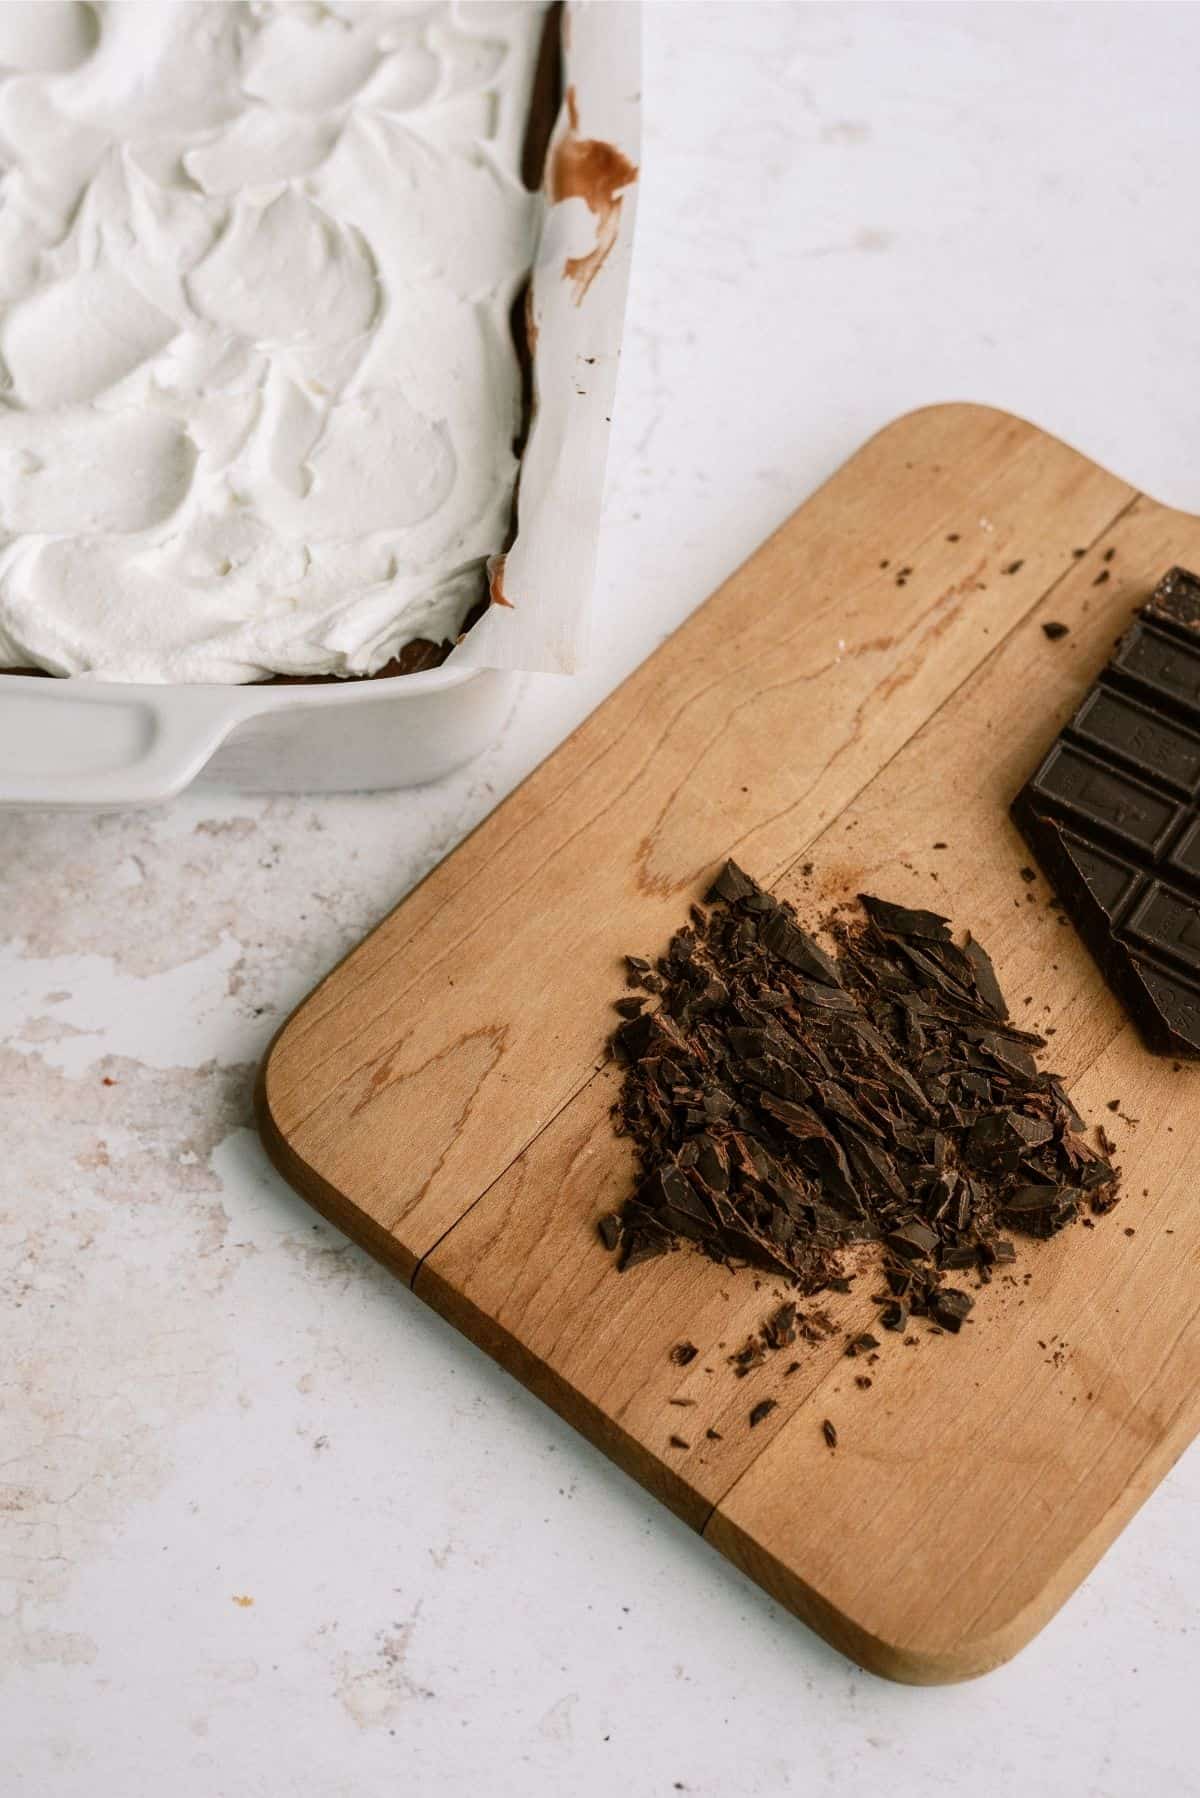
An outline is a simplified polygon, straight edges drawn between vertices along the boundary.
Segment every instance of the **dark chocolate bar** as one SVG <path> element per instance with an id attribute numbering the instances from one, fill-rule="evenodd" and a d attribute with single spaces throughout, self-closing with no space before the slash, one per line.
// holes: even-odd
<path id="1" fill-rule="evenodd" d="M 1013 817 L 1107 980 L 1133 1016 L 1151 1050 L 1176 1056 L 1200 1058 L 1200 577 L 1175 567 L 1162 580 L 1079 709 L 1012 806 Z"/>

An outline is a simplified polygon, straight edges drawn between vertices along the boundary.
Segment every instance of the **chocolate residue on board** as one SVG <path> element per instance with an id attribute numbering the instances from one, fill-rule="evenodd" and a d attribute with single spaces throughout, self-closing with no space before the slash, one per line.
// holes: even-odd
<path id="1" fill-rule="evenodd" d="M 639 169 L 615 146 L 603 140 L 580 138 L 578 105 L 574 87 L 569 85 L 565 95 L 569 130 L 555 150 L 551 170 L 551 198 L 555 203 L 572 198 L 582 198 L 597 220 L 595 245 L 585 256 L 566 258 L 563 275 L 575 283 L 575 304 L 580 304 L 615 243 L 619 229 L 623 191 L 637 181 Z"/>
<path id="2" fill-rule="evenodd" d="M 507 553 L 499 553 L 487 559 L 487 571 L 490 600 L 492 604 L 512 608 L 513 603 L 504 592 L 503 581 L 507 558 Z"/>

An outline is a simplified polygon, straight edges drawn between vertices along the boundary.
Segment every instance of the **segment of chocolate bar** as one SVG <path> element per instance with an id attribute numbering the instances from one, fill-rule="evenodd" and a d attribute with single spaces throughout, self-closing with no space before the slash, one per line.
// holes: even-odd
<path id="1" fill-rule="evenodd" d="M 1012 806 L 1012 815 L 1108 982 L 1133 1016 L 1151 1050 L 1180 1057 L 1200 1058 L 1200 577 L 1175 567 L 1164 577 L 1079 709 Z"/>

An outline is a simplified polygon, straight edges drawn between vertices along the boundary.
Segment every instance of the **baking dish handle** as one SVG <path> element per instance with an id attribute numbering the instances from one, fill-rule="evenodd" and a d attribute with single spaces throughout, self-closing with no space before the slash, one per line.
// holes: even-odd
<path id="1" fill-rule="evenodd" d="M 258 708 L 242 689 L 145 686 L 6 674 L 0 684 L 0 807 L 17 808 L 134 807 L 169 799 L 193 780 L 235 725 Z"/>

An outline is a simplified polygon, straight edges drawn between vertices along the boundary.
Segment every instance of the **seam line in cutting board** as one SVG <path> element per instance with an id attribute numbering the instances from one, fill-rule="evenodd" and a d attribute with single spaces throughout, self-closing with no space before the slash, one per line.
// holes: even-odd
<path id="1" fill-rule="evenodd" d="M 971 681 L 984 671 L 1012 637 L 1078 567 L 1078 560 L 1073 560 L 1031 603 L 939 703 L 935 710 L 912 731 L 855 791 L 834 817 L 828 819 L 793 855 L 768 873 L 768 884 L 782 878 L 795 867 L 853 805 L 920 736 Z M 540 1123 L 462 1213 L 417 1257 L 409 1282 L 413 1292 L 426 1262 L 490 1194 L 509 1172 L 611 1062 L 611 1054 L 606 1054 L 603 1060 L 588 1067 L 565 1099 Z M 1144 496 L 1137 490 L 1132 490 L 1129 497 L 1084 547 L 1089 554 Z M 703 1533 L 714 1512 L 758 1459 L 757 1455 L 712 1505 L 699 1531 Z M 765 1442 L 760 1453 L 771 1445 Z"/>

